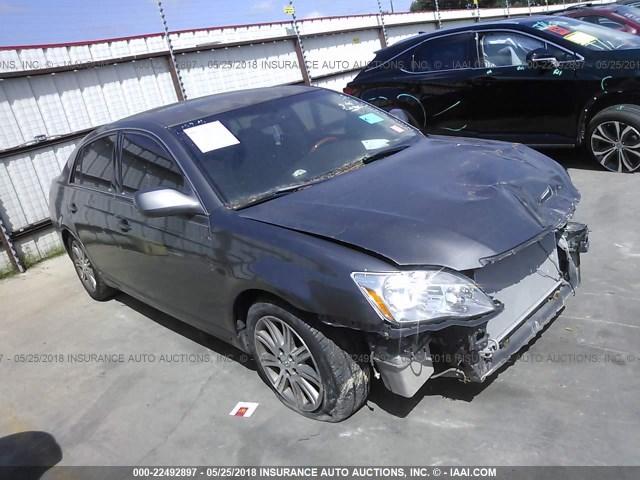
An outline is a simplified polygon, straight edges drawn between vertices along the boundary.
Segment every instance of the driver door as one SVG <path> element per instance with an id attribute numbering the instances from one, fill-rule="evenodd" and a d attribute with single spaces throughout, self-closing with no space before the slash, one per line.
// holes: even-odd
<path id="1" fill-rule="evenodd" d="M 477 70 L 474 80 L 474 118 L 481 137 L 539 145 L 548 145 L 574 143 L 577 120 L 577 105 L 574 93 L 576 75 L 575 64 L 575 54 L 549 43 L 545 40 L 525 33 L 507 29 L 501 30 L 479 31 L 477 39 L 481 68 Z M 529 66 L 526 55 L 537 49 L 545 49 L 560 61 L 558 68 Z"/>
<path id="2" fill-rule="evenodd" d="M 133 202 L 135 192 L 158 188 L 170 188 L 195 197 L 192 187 L 174 158 L 155 138 L 143 133 L 125 131 L 122 136 L 118 165 L 119 179 L 118 192 L 114 200 L 112 230 L 120 248 L 112 260 L 117 265 L 127 289 L 150 304 L 187 322 L 205 328 L 216 327 L 212 314 L 219 306 L 216 301 L 220 277 L 214 273 L 211 261 L 212 250 L 209 220 L 206 215 L 178 215 L 153 218 L 142 215 Z"/>

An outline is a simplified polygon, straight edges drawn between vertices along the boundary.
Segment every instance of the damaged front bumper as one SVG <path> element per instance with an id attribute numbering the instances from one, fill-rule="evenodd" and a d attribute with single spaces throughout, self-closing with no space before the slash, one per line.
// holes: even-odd
<path id="1" fill-rule="evenodd" d="M 573 293 L 580 283 L 580 255 L 589 249 L 587 225 L 569 221 L 562 229 L 554 231 L 474 272 L 475 281 L 502 307 L 495 313 L 466 325 L 459 323 L 434 325 L 430 331 L 422 325 L 413 330 L 406 328 L 382 341 L 372 342 L 373 358 L 386 387 L 394 393 L 411 398 L 428 379 L 443 376 L 455 377 L 466 382 L 482 382 L 503 365 L 559 314 L 567 297 Z"/>

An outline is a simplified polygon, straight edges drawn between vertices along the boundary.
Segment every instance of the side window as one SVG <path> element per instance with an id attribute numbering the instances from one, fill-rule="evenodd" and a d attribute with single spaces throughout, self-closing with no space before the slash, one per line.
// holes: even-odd
<path id="1" fill-rule="evenodd" d="M 523 66 L 527 64 L 526 56 L 533 50 L 546 47 L 546 42 L 528 36 L 510 32 L 492 32 L 480 36 L 480 51 L 485 67 Z"/>
<path id="2" fill-rule="evenodd" d="M 599 24 L 598 17 L 594 15 L 587 15 L 589 16 L 574 17 L 578 20 L 598 25 Z"/>
<path id="3" fill-rule="evenodd" d="M 71 181 L 75 184 L 93 188 L 108 192 L 114 192 L 114 158 L 116 139 L 117 135 L 111 135 L 99 139 L 89 144 L 82 148 L 77 157 Z"/>
<path id="4" fill-rule="evenodd" d="M 164 187 L 178 190 L 184 193 L 191 193 L 181 171 L 165 148 L 156 141 L 145 135 L 130 133 L 125 133 L 123 139 L 121 164 L 122 186 L 122 194 L 132 195 L 138 191 L 158 187 Z"/>
<path id="5" fill-rule="evenodd" d="M 410 70 L 416 72 L 425 72 L 458 69 L 472 68 L 476 67 L 476 51 L 475 47 L 474 34 L 470 33 L 452 35 L 428 40 L 417 47 L 410 53 L 410 57 L 408 62 Z"/>
<path id="6" fill-rule="evenodd" d="M 625 28 L 625 25 L 622 23 L 614 20 L 607 17 L 602 16 L 601 16 L 594 17 L 598 20 L 593 23 L 596 23 L 604 27 L 605 27 L 618 30 L 621 29 Z"/>
<path id="7" fill-rule="evenodd" d="M 545 48 L 561 62 L 570 61 L 574 60 L 574 56 L 570 53 L 552 45 L 541 39 L 536 38 L 512 32 L 492 32 L 485 34 L 481 34 L 479 38 L 479 49 L 482 59 L 484 67 L 526 66 L 527 62 L 526 58 L 528 53 L 539 48 Z"/>

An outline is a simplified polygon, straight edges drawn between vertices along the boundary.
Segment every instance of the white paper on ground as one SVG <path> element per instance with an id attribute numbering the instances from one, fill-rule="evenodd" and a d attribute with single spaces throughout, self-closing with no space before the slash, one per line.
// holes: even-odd
<path id="1" fill-rule="evenodd" d="M 259 403 L 249 402 L 239 402 L 230 413 L 229 415 L 233 416 L 250 417 L 255 411 L 259 405 Z"/>
<path id="2" fill-rule="evenodd" d="M 240 144 L 239 140 L 219 121 L 208 123 L 184 129 L 184 131 L 194 143 L 202 153 L 205 153 L 230 146 Z"/>

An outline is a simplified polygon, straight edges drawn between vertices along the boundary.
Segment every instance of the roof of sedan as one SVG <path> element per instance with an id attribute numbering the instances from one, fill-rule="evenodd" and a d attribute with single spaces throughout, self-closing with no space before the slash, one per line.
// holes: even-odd
<path id="1" fill-rule="evenodd" d="M 319 88 L 300 86 L 276 86 L 263 88 L 236 91 L 221 93 L 175 103 L 160 107 L 118 120 L 102 127 L 98 130 L 144 126 L 169 127 L 205 117 L 285 97 L 317 90 Z"/>

